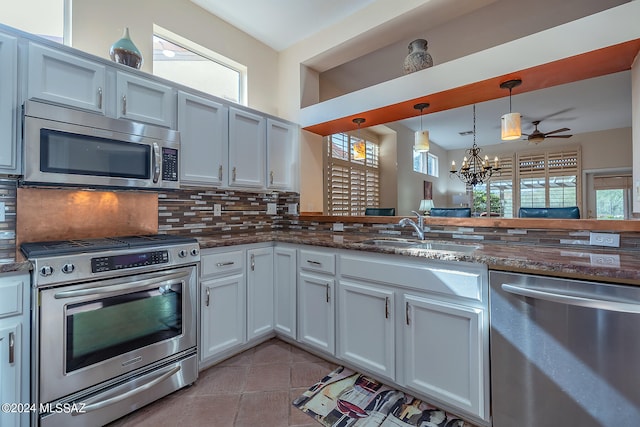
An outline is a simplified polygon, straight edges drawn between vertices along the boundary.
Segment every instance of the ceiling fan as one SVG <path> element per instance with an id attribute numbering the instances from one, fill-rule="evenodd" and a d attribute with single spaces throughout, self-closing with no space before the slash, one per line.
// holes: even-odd
<path id="1" fill-rule="evenodd" d="M 563 128 L 557 129 L 553 131 L 544 133 L 538 130 L 538 126 L 540 123 L 539 119 L 535 121 L 532 121 L 532 123 L 535 127 L 534 131 L 530 134 L 521 133 L 527 137 L 527 141 L 537 144 L 543 141 L 547 138 L 568 138 L 572 136 L 571 134 L 567 135 L 555 135 L 556 133 L 569 131 L 569 128 Z"/>

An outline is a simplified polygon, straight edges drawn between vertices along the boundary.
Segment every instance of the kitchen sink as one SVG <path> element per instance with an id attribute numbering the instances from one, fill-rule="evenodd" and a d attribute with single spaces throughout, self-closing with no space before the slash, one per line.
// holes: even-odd
<path id="1" fill-rule="evenodd" d="M 443 242 L 433 242 L 408 239 L 395 238 L 375 239 L 362 240 L 358 243 L 380 247 L 388 247 L 420 249 L 438 251 L 456 252 L 468 254 L 472 253 L 477 250 L 480 246 L 472 245 L 467 245 Z"/>

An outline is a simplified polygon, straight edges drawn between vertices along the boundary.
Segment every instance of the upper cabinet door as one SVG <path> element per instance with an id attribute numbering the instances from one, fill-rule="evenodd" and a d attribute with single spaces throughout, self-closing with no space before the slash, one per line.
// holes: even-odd
<path id="1" fill-rule="evenodd" d="M 180 164 L 180 178 L 182 184 L 186 183 L 224 186 L 224 177 L 227 171 L 228 109 L 222 104 L 183 92 L 178 92 L 178 129 L 181 139 Z"/>
<path id="2" fill-rule="evenodd" d="M 105 114 L 105 66 L 79 57 L 33 43 L 29 43 L 27 97 L 31 99 L 38 99 L 66 105 L 98 113 Z"/>
<path id="3" fill-rule="evenodd" d="M 292 190 L 296 187 L 294 178 L 297 173 L 298 156 L 296 132 L 296 127 L 276 120 L 267 119 L 267 184 L 268 188 L 288 190 Z"/>
<path id="4" fill-rule="evenodd" d="M 172 88 L 153 81 L 141 78 L 127 73 L 117 72 L 117 103 L 116 114 L 117 118 L 124 118 L 136 121 L 153 124 L 170 128 L 174 128 L 175 104 L 175 100 Z"/>
<path id="5" fill-rule="evenodd" d="M 229 167 L 228 182 L 229 186 L 260 188 L 265 188 L 265 149 L 266 143 L 265 118 L 257 115 L 230 107 L 229 112 Z"/>
<path id="6" fill-rule="evenodd" d="M 20 150 L 18 150 L 16 134 L 17 117 L 17 38 L 0 33 L 0 63 L 2 63 L 2 67 L 0 67 L 0 171 L 8 173 L 19 173 L 18 169 L 20 166 Z"/>

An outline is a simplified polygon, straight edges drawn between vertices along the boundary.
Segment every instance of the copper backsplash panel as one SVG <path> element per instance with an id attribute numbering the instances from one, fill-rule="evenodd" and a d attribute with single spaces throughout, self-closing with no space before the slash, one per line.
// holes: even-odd
<path id="1" fill-rule="evenodd" d="M 157 193 L 96 191 L 34 188 L 17 188 L 16 246 L 18 253 L 20 243 L 28 242 L 131 235 L 142 234 L 156 234 L 158 229 L 158 200 Z"/>

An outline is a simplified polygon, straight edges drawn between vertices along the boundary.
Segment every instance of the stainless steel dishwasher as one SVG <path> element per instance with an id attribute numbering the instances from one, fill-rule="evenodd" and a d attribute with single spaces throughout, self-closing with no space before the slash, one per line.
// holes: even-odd
<path id="1" fill-rule="evenodd" d="M 640 287 L 598 283 L 492 271 L 490 275 L 490 330 L 493 427 L 545 427 L 550 426 L 575 427 L 604 426 L 619 427 L 640 425 Z"/>

